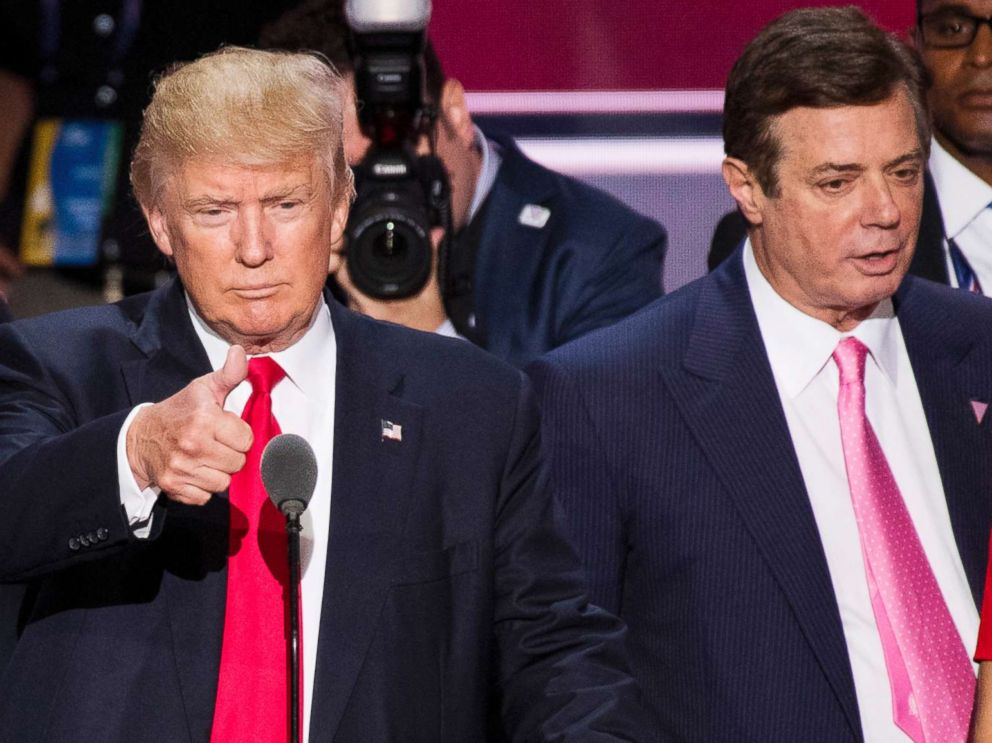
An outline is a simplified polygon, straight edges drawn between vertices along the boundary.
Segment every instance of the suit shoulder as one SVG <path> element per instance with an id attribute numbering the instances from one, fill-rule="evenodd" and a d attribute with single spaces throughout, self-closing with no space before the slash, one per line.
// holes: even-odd
<path id="1" fill-rule="evenodd" d="M 638 212 L 613 195 L 573 177 L 550 169 L 528 158 L 514 146 L 504 154 L 504 163 L 514 187 L 524 193 L 544 192 L 557 208 L 567 213 L 568 219 L 558 223 L 569 232 L 578 234 L 610 232 L 617 235 L 640 231 L 657 239 L 664 239 L 666 234 L 663 226 L 654 220 Z"/>
<path id="2" fill-rule="evenodd" d="M 924 319 L 929 323 L 947 322 L 957 327 L 961 333 L 975 339 L 992 340 L 992 298 L 964 291 L 927 279 L 908 274 L 896 297 L 897 305 L 902 313 L 904 307 L 912 313 L 914 318 Z"/>
<path id="3" fill-rule="evenodd" d="M 580 376 L 599 375 L 606 373 L 625 375 L 647 364 L 656 368 L 681 358 L 694 323 L 700 294 L 708 277 L 702 277 L 653 302 L 632 315 L 610 326 L 594 331 L 547 354 L 542 360 Z"/>
<path id="4" fill-rule="evenodd" d="M 147 302 L 145 294 L 112 304 L 74 308 L 18 320 L 0 326 L 0 338 L 15 336 L 21 338 L 35 350 L 49 349 L 61 356 L 66 356 L 78 349 L 89 355 L 100 348 L 99 344 L 112 337 L 129 335 L 140 317 Z"/>
<path id="5" fill-rule="evenodd" d="M 426 378 L 438 390 L 471 387 L 499 388 L 518 391 L 522 374 L 517 369 L 464 339 L 447 337 L 434 333 L 415 330 L 400 325 L 376 320 L 352 313 L 357 329 L 375 350 L 385 367 L 414 371 L 418 377 Z"/>

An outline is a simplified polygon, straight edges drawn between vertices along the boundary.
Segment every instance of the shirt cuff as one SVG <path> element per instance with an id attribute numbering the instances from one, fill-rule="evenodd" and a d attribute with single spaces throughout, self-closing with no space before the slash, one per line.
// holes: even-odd
<path id="1" fill-rule="evenodd" d="M 152 510 L 162 489 L 156 486 L 140 489 L 128 462 L 126 446 L 127 433 L 137 413 L 144 408 L 148 407 L 153 403 L 145 403 L 135 407 L 124 421 L 117 442 L 118 483 L 121 503 L 124 508 L 133 534 L 139 538 L 148 538 L 152 523 Z"/>

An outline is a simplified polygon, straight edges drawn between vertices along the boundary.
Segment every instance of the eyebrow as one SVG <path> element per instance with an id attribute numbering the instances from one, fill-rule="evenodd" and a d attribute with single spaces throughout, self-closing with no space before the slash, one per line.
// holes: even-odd
<path id="1" fill-rule="evenodd" d="M 828 162 L 816 166 L 809 174 L 814 177 L 828 173 L 843 173 L 862 172 L 867 168 L 861 163 L 836 163 Z M 922 161 L 922 149 L 915 149 L 896 158 L 884 164 L 883 169 L 887 170 L 900 165 L 915 161 Z"/>
<path id="2" fill-rule="evenodd" d="M 920 15 L 924 17 L 939 14 L 951 14 L 956 13 L 966 15 L 975 15 L 971 9 L 965 5 L 956 4 L 947 4 L 939 5 L 931 10 L 923 12 L 921 7 Z M 975 17 L 985 17 L 976 15 Z"/>
<path id="3" fill-rule="evenodd" d="M 311 195 L 309 184 L 301 183 L 265 193 L 259 200 L 262 204 L 276 203 L 298 194 L 305 198 Z M 208 207 L 232 207 L 238 205 L 238 200 L 221 196 L 204 195 L 183 201 L 183 207 L 188 210 L 193 210 Z"/>

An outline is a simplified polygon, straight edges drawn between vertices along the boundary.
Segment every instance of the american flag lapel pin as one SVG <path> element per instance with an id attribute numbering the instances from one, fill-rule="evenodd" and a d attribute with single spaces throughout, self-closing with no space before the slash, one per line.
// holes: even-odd
<path id="1" fill-rule="evenodd" d="M 381 418 L 381 440 L 384 441 L 389 440 L 391 441 L 402 442 L 402 425 Z"/>

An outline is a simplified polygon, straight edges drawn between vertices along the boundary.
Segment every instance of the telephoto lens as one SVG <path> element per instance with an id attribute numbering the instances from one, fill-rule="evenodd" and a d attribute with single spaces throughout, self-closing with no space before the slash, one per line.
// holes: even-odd
<path id="1" fill-rule="evenodd" d="M 447 182 L 443 168 L 434 157 L 424 157 L 414 160 L 403 151 L 373 153 L 355 170 L 357 195 L 346 230 L 348 270 L 354 287 L 365 295 L 379 299 L 399 299 L 414 295 L 422 289 L 431 275 L 433 260 L 430 228 L 442 224 L 438 208 L 447 203 Z"/>

